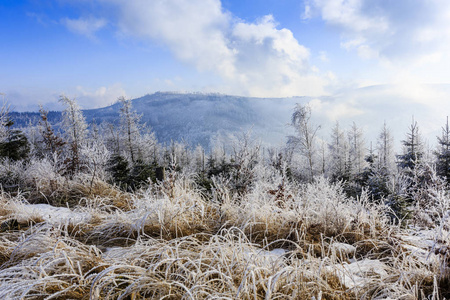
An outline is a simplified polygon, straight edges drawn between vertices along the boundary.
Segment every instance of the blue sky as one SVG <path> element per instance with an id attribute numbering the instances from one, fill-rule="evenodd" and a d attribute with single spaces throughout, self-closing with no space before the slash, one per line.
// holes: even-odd
<path id="1" fill-rule="evenodd" d="M 36 110 L 39 102 L 49 109 L 58 109 L 57 98 L 62 93 L 75 98 L 83 108 L 101 107 L 113 103 L 120 96 L 133 98 L 158 91 L 215 92 L 237 95 L 269 97 L 309 96 L 318 98 L 312 102 L 313 110 L 330 120 L 376 116 L 380 127 L 386 115 L 399 116 L 405 123 L 397 123 L 406 128 L 411 114 L 422 115 L 422 128 L 439 128 L 433 121 L 439 120 L 441 124 L 450 110 L 449 91 L 444 84 L 448 84 L 450 76 L 450 0 L 402 0 L 390 1 L 368 0 L 90 0 L 2 0 L 0 4 L 0 37 L 3 44 L 0 48 L 0 91 L 15 110 Z M 381 89 L 363 89 L 372 85 Z"/>

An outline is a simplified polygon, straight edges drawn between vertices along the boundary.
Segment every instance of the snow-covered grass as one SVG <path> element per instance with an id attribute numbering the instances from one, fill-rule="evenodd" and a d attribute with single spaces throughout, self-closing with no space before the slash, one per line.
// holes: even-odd
<path id="1" fill-rule="evenodd" d="M 448 298 L 449 264 L 447 258 L 450 244 L 448 216 L 442 216 L 441 222 L 432 228 L 402 228 L 390 224 L 382 205 L 375 204 L 364 194 L 358 199 L 347 198 L 339 184 L 331 184 L 321 177 L 311 184 L 295 185 L 276 177 L 259 178 L 247 194 L 234 194 L 224 183 L 215 182 L 211 199 L 206 199 L 187 176 L 178 176 L 132 194 L 124 193 L 103 182 L 78 179 L 65 188 L 77 204 L 69 207 L 57 207 L 47 204 L 29 204 L 22 195 L 10 196 L 3 193 L 0 198 L 0 297 L 7 299 L 143 299 L 153 298 L 180 299 L 216 298 L 221 299 L 441 299 Z"/>

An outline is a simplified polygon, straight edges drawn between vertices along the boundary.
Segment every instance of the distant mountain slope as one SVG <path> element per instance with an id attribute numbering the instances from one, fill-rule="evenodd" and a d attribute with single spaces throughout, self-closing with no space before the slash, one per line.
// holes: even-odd
<path id="1" fill-rule="evenodd" d="M 217 94 L 206 94 L 156 93 L 132 100 L 133 109 L 142 115 L 142 121 L 151 127 L 160 142 L 167 143 L 172 140 L 177 141 L 183 140 L 193 146 L 200 144 L 208 148 L 211 142 L 220 135 L 225 136 L 231 133 L 237 133 L 251 130 L 254 137 L 259 138 L 266 144 L 278 144 L 283 142 L 290 129 L 286 126 L 296 103 L 307 103 L 311 98 L 300 97 L 286 98 L 256 98 L 232 96 Z M 97 109 L 83 110 L 84 115 L 88 123 L 94 122 L 98 123 L 104 122 L 119 123 L 120 102 L 107 107 Z M 18 126 L 25 126 L 30 122 L 36 124 L 39 120 L 39 113 L 12 113 L 11 117 L 15 120 Z M 50 112 L 49 119 L 54 124 L 58 124 L 61 119 L 61 112 Z"/>
<path id="2" fill-rule="evenodd" d="M 341 128 L 347 131 L 354 122 L 363 130 L 367 146 L 375 148 L 380 130 L 385 121 L 391 129 L 395 139 L 396 151 L 402 150 L 400 141 L 404 139 L 413 118 L 417 121 L 425 142 L 433 147 L 450 111 L 450 84 L 409 86 L 395 85 L 379 85 L 355 89 L 344 90 L 336 94 L 312 98 L 308 97 L 276 98 L 256 98 L 210 94 L 155 93 L 133 100 L 133 108 L 143 116 L 142 120 L 152 127 L 159 141 L 163 143 L 184 140 L 193 146 L 200 143 L 207 148 L 217 136 L 252 130 L 253 136 L 260 139 L 267 144 L 278 145 L 286 141 L 286 135 L 292 134 L 292 129 L 288 125 L 296 103 L 309 104 L 313 110 L 311 120 L 314 126 L 321 125 L 321 129 L 318 133 L 318 138 L 326 141 L 330 135 L 331 129 L 338 121 Z M 97 123 L 104 121 L 118 124 L 120 104 L 115 104 L 104 108 L 84 110 L 88 123 L 95 119 Z M 14 113 L 10 114 L 20 127 L 30 123 L 35 124 L 39 121 L 39 113 Z M 60 112 L 51 112 L 48 118 L 53 125 L 61 121 Z"/>

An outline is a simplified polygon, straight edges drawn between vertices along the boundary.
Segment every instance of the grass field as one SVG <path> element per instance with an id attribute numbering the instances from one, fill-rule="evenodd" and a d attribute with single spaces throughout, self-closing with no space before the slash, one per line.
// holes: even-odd
<path id="1" fill-rule="evenodd" d="M 30 204 L 23 195 L 1 194 L 0 273 L 0 298 L 9 299 L 280 299 L 449 299 L 449 249 L 450 241 L 448 216 L 443 215 L 438 226 L 400 227 L 387 218 L 386 206 L 370 202 L 365 194 L 356 199 L 346 197 L 341 186 L 319 178 L 312 184 L 291 185 L 275 177 L 260 178 L 249 192 L 241 194 L 232 193 L 223 182 L 215 182 L 212 192 L 208 197 L 193 182 L 192 178 L 178 174 L 166 181 L 132 193 L 125 193 L 101 181 L 94 182 L 92 186 L 80 179 L 59 183 L 40 183 L 42 194 L 53 201 L 49 204 Z M 57 207 L 55 203 L 72 203 L 67 207 Z"/>

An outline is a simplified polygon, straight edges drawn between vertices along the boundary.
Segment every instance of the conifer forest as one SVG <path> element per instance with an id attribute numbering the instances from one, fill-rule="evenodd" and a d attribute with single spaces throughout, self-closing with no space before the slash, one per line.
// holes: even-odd
<path id="1" fill-rule="evenodd" d="M 336 122 L 326 136 L 318 136 L 320 125 L 313 122 L 311 109 L 306 103 L 293 106 L 290 126 L 292 133 L 281 147 L 263 145 L 249 132 L 243 132 L 224 142 L 217 141 L 207 149 L 180 141 L 160 142 L 134 109 L 131 100 L 120 97 L 120 119 L 115 123 L 88 123 L 75 100 L 62 95 L 59 101 L 64 107 L 61 124 L 53 124 L 48 118 L 48 111 L 41 107 L 39 124 L 17 127 L 6 103 L 0 111 L 0 299 L 366 299 L 450 299 L 450 129 L 448 120 L 442 120 L 441 135 L 427 138 L 434 141 L 431 147 L 424 142 L 419 123 L 413 119 L 400 138 L 401 149 L 396 150 L 388 122 L 380 122 L 377 140 L 369 145 L 359 124 L 345 127 Z"/>

